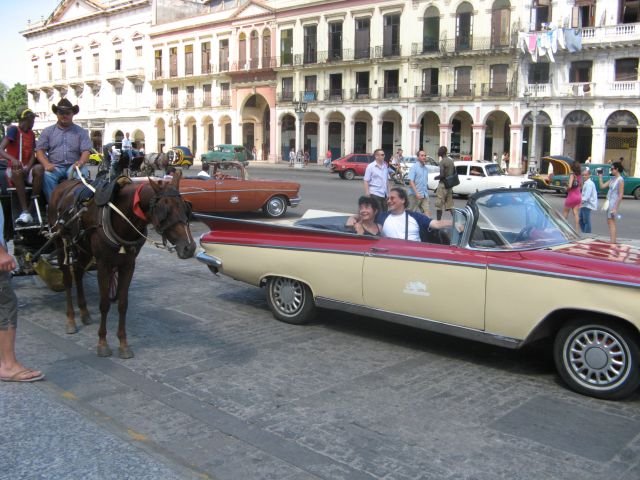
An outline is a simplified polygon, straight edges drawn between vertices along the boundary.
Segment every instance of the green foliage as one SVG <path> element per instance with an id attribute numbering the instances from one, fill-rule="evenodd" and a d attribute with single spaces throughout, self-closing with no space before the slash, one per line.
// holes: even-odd
<path id="1" fill-rule="evenodd" d="M 26 85 L 17 82 L 10 90 L 4 83 L 0 82 L 0 124 L 2 127 L 2 136 L 4 132 L 5 125 L 17 122 L 18 109 L 28 106 Z"/>

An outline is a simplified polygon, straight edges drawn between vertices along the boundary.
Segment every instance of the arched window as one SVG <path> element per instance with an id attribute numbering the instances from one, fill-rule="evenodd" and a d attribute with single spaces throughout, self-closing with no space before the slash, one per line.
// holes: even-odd
<path id="1" fill-rule="evenodd" d="M 422 53 L 431 52 L 435 52 L 439 50 L 440 24 L 440 14 L 438 8 L 431 6 L 425 12 L 423 23 L 423 46 Z"/>
<path id="2" fill-rule="evenodd" d="M 509 46 L 510 40 L 510 5 L 508 0 L 496 0 L 492 7 L 491 39 L 491 44 L 492 48 L 499 47 Z"/>
<path id="3" fill-rule="evenodd" d="M 473 42 L 473 8 L 471 4 L 467 2 L 465 2 L 458 7 L 456 14 L 456 51 L 472 50 Z"/>

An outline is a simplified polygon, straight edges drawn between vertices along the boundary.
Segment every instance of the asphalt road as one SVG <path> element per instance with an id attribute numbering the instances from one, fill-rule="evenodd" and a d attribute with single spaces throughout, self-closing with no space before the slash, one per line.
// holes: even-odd
<path id="1" fill-rule="evenodd" d="M 640 391 L 623 402 L 604 402 L 572 393 L 560 382 L 547 349 L 541 346 L 512 351 L 352 315 L 325 311 L 309 326 L 293 326 L 273 319 L 262 290 L 211 273 L 195 259 L 181 260 L 166 251 L 147 246 L 141 252 L 130 291 L 127 334 L 136 357 L 128 360 L 96 357 L 98 299 L 95 272 L 87 272 L 86 291 L 93 322 L 74 335 L 64 334 L 65 294 L 50 292 L 36 276 L 13 279 L 20 305 L 17 350 L 22 363 L 44 370 L 47 380 L 32 384 L 0 383 L 0 466 L 0 480 L 42 479 L 141 480 L 206 479 L 231 480 L 570 480 L 637 480 L 640 476 Z M 300 178 L 304 186 L 305 208 L 338 208 L 355 203 L 361 183 L 340 181 L 320 173 L 252 169 L 254 176 Z M 116 347 L 117 311 L 112 305 L 108 323 L 108 341 Z M 205 232 L 204 224 L 194 223 L 194 236 Z M 464 301 L 464 292 L 452 292 L 452 299 Z"/>
<path id="2" fill-rule="evenodd" d="M 256 178 L 279 179 L 293 180 L 301 184 L 302 202 L 299 207 L 290 211 L 292 217 L 301 215 L 309 208 L 346 212 L 355 212 L 358 197 L 364 193 L 362 178 L 358 177 L 351 181 L 339 179 L 338 175 L 328 173 L 327 169 L 314 166 L 307 169 L 294 169 L 281 165 L 275 166 L 262 166 L 253 164 L 249 167 L 250 175 Z M 621 210 L 622 218 L 618 223 L 618 236 L 622 239 L 640 239 L 640 201 L 626 196 L 623 201 Z M 608 231 L 604 212 L 598 211 L 592 213 L 593 234 L 608 237 Z M 553 207 L 562 212 L 565 196 L 550 192 L 545 192 L 544 197 Z M 467 203 L 465 198 L 454 198 L 455 207 L 462 207 Z M 436 199 L 431 198 L 433 206 Z"/>

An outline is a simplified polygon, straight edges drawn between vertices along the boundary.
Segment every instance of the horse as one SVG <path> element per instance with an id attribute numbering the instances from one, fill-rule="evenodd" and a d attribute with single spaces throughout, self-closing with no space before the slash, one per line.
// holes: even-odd
<path id="1" fill-rule="evenodd" d="M 162 152 L 158 153 L 149 153 L 145 155 L 144 163 L 141 170 L 142 174 L 149 176 L 154 176 L 156 170 L 160 170 L 165 171 L 169 163 L 168 159 L 166 154 Z"/>
<path id="2" fill-rule="evenodd" d="M 109 204 L 95 196 L 87 195 L 88 189 L 81 180 L 75 179 L 64 181 L 53 191 L 49 207 L 49 220 L 58 250 L 59 265 L 62 271 L 67 303 L 66 333 L 72 334 L 77 332 L 72 295 L 72 267 L 77 289 L 77 300 L 82 322 L 85 326 L 91 322 L 83 287 L 83 274 L 94 258 L 96 264 L 100 298 L 99 306 L 101 318 L 98 336 L 97 355 L 101 357 L 112 356 L 106 337 L 107 331 L 106 325 L 110 304 L 110 281 L 117 279 L 116 295 L 118 306 L 119 319 L 117 335 L 119 340 L 119 357 L 124 359 L 134 357 L 133 352 L 127 343 L 126 328 L 126 316 L 128 304 L 128 291 L 134 272 L 136 259 L 146 239 L 147 227 L 150 223 L 161 236 L 165 246 L 170 241 L 180 259 L 191 258 L 197 248 L 189 227 L 190 210 L 179 194 L 180 173 L 169 182 L 150 180 L 136 184 L 124 176 L 117 180 L 121 185 L 113 195 Z M 121 216 L 111 205 L 123 212 Z M 82 201 L 83 193 L 90 198 Z"/>

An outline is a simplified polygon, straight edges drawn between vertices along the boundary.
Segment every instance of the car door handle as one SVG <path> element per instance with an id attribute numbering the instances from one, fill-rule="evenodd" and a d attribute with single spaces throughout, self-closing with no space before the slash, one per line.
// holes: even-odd
<path id="1" fill-rule="evenodd" d="M 371 250 L 371 252 L 378 253 L 387 253 L 389 250 L 386 248 L 376 247 L 372 247 Z"/>

